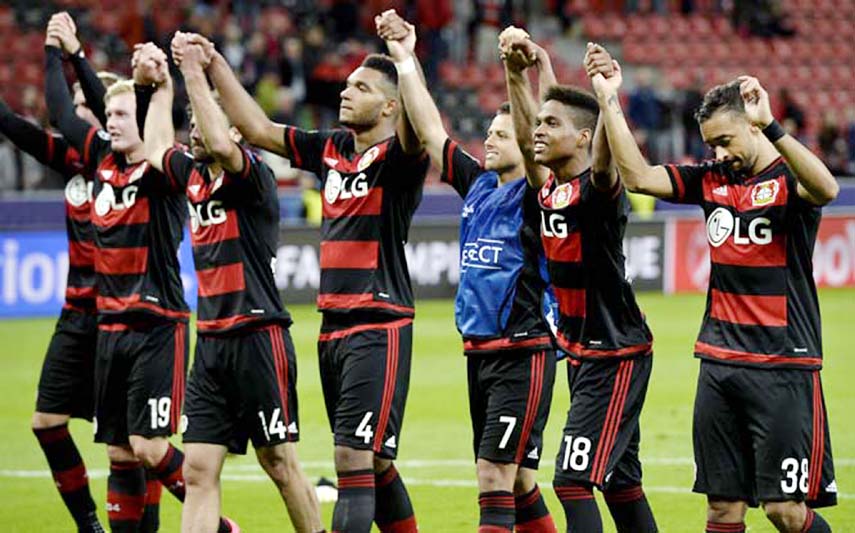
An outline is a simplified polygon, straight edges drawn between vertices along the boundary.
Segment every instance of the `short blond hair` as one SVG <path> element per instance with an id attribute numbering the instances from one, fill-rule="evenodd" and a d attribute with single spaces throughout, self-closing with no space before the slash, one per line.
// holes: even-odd
<path id="1" fill-rule="evenodd" d="M 114 84 L 125 79 L 121 76 L 115 73 L 108 71 L 101 71 L 96 74 L 98 78 L 102 83 L 105 88 L 109 88 Z M 75 81 L 72 87 L 74 93 L 81 90 L 81 85 L 79 81 Z"/>
<path id="2" fill-rule="evenodd" d="M 117 82 L 113 84 L 108 88 L 104 97 L 104 103 L 107 104 L 112 97 L 122 94 L 127 93 L 133 94 L 135 92 L 133 80 L 125 79 Z"/>

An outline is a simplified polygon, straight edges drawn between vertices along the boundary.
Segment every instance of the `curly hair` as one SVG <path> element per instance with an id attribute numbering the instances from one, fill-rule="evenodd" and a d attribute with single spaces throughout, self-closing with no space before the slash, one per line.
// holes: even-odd
<path id="1" fill-rule="evenodd" d="M 744 102 L 742 98 L 740 88 L 741 84 L 740 80 L 733 80 L 725 84 L 718 85 L 709 90 L 705 95 L 702 103 L 693 115 L 699 124 L 704 122 L 711 118 L 714 113 L 721 110 L 741 113 L 745 112 Z"/>

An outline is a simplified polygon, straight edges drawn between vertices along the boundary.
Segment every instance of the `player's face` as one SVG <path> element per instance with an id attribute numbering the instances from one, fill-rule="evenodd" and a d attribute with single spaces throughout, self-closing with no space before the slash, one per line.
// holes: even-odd
<path id="1" fill-rule="evenodd" d="M 345 88 L 340 94 L 341 100 L 339 112 L 339 120 L 342 125 L 356 129 L 369 129 L 374 126 L 385 116 L 389 116 L 394 110 L 394 105 L 390 105 L 390 90 L 394 88 L 381 72 L 371 68 L 359 67 L 348 77 Z"/>
<path id="2" fill-rule="evenodd" d="M 74 91 L 73 102 L 76 115 L 93 126 L 98 128 L 102 128 L 102 125 L 91 110 L 86 104 L 85 97 L 82 90 L 78 89 Z"/>
<path id="3" fill-rule="evenodd" d="M 191 117 L 190 126 L 190 146 L 193 157 L 196 161 L 205 162 L 210 160 L 211 158 L 203 139 L 202 135 L 196 123 L 195 117 Z"/>
<path id="4" fill-rule="evenodd" d="M 700 128 L 703 140 L 713 150 L 717 161 L 729 164 L 733 170 L 750 172 L 756 160 L 758 129 L 750 124 L 744 115 L 738 113 L 726 111 L 714 112 L 710 118 L 700 124 Z"/>
<path id="5" fill-rule="evenodd" d="M 516 141 L 511 114 L 498 114 L 493 120 L 489 128 L 484 142 L 485 154 L 485 169 L 500 172 L 511 169 L 523 163 L 522 154 Z"/>
<path id="6" fill-rule="evenodd" d="M 570 110 L 567 106 L 556 100 L 548 100 L 541 107 L 536 119 L 536 127 L 533 133 L 534 146 L 533 146 L 535 162 L 548 167 L 559 164 L 567 159 L 579 156 L 588 146 L 591 133 L 589 129 L 578 130 L 573 122 Z"/>
<path id="7" fill-rule="evenodd" d="M 106 128 L 111 138 L 111 149 L 116 152 L 123 153 L 128 153 L 139 148 L 142 143 L 137 126 L 135 114 L 136 110 L 135 94 L 130 91 L 112 96 L 106 104 L 107 123 Z"/>

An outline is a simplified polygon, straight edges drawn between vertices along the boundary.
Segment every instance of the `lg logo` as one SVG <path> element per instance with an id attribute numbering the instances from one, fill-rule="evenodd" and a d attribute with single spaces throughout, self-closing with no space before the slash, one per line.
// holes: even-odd
<path id="1" fill-rule="evenodd" d="M 707 220 L 706 228 L 708 240 L 711 246 L 720 247 L 732 235 L 736 245 L 768 245 L 772 240 L 771 220 L 764 217 L 757 217 L 748 222 L 747 229 L 747 236 L 743 220 L 734 216 L 727 208 L 719 207 L 711 213 Z"/>
<path id="2" fill-rule="evenodd" d="M 195 205 L 188 202 L 191 226 L 191 232 L 196 233 L 201 228 L 224 223 L 227 219 L 227 212 L 222 206 L 222 201 L 213 200 L 205 203 Z"/>
<path id="3" fill-rule="evenodd" d="M 561 238 L 562 239 L 567 237 L 569 233 L 567 224 L 564 216 L 557 213 L 552 213 L 547 217 L 545 213 L 541 210 L 542 228 L 542 234 L 547 237 Z"/>
<path id="4" fill-rule="evenodd" d="M 118 211 L 128 209 L 134 205 L 138 189 L 137 185 L 129 185 L 121 190 L 120 199 L 118 199 L 113 187 L 109 184 L 105 183 L 102 188 L 95 201 L 95 211 L 98 216 L 104 216 L 112 210 Z"/>
<path id="5" fill-rule="evenodd" d="M 342 177 L 340 173 L 334 170 L 329 170 L 325 184 L 324 193 L 327 203 L 332 204 L 339 200 L 344 200 L 368 196 L 368 189 L 367 176 L 361 172 L 357 176 L 353 177 L 346 176 Z"/>

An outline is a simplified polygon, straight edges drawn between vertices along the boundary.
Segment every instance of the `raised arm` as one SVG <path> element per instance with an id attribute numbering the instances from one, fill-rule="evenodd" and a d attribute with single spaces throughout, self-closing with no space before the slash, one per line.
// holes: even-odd
<path id="1" fill-rule="evenodd" d="M 73 102 L 62 68 L 62 55 L 57 38 L 49 35 L 46 41 L 45 52 L 45 67 L 46 71 L 45 80 L 45 95 L 51 123 L 59 130 L 67 141 L 80 153 L 84 153 L 87 137 L 92 126 L 75 114 Z"/>
<path id="2" fill-rule="evenodd" d="M 412 25 L 401 20 L 403 26 L 396 20 L 388 16 L 379 16 L 375 18 L 379 37 L 384 39 L 391 56 L 398 66 L 398 82 L 402 103 L 408 111 L 408 123 L 412 125 L 419 147 L 426 150 L 434 165 L 441 169 L 443 164 L 442 156 L 444 145 L 448 135 L 444 127 L 440 113 L 425 84 L 418 67 L 418 63 L 414 53 L 415 39 L 415 30 Z"/>
<path id="3" fill-rule="evenodd" d="M 258 104 L 243 87 L 222 55 L 215 50 L 212 43 L 203 37 L 196 34 L 183 34 L 187 40 L 187 43 L 200 45 L 210 59 L 206 71 L 211 81 L 218 92 L 222 108 L 231 124 L 236 127 L 247 142 L 263 149 L 277 153 L 287 158 L 292 157 L 284 138 L 284 126 L 270 120 Z M 173 58 L 180 67 L 181 54 L 173 48 Z"/>
<path id="4" fill-rule="evenodd" d="M 68 146 L 64 139 L 53 136 L 48 132 L 12 111 L 1 98 L 0 101 L 0 132 L 7 137 L 20 149 L 29 154 L 43 164 L 48 166 L 61 174 L 67 179 L 77 174 L 79 167 L 69 165 L 66 157 Z"/>
<path id="5" fill-rule="evenodd" d="M 839 193 L 839 186 L 836 180 L 824 163 L 806 147 L 793 137 L 784 133 L 782 128 L 777 124 L 772 113 L 768 94 L 755 77 L 742 76 L 740 89 L 745 106 L 745 112 L 752 124 L 764 131 L 796 176 L 798 183 L 797 192 L 801 198 L 815 205 L 822 206 L 834 200 Z"/>
<path id="6" fill-rule="evenodd" d="M 536 61 L 536 52 L 525 31 L 511 27 L 503 31 L 500 37 L 500 50 L 505 69 L 505 75 L 516 139 L 524 159 L 526 178 L 533 188 L 540 189 L 548 178 L 549 170 L 535 162 L 533 136 L 538 107 L 525 69 Z"/>
<path id="7" fill-rule="evenodd" d="M 242 171 L 244 166 L 244 158 L 243 153 L 236 142 L 230 137 L 228 121 L 213 97 L 205 74 L 203 49 L 198 45 L 185 45 L 181 68 L 189 98 L 196 126 L 201 134 L 206 147 L 212 157 L 229 173 L 238 173 Z"/>
<path id="8" fill-rule="evenodd" d="M 146 159 L 151 166 L 164 173 L 163 162 L 164 154 L 175 144 L 175 133 L 172 117 L 172 106 L 174 95 L 173 84 L 166 65 L 165 56 L 161 57 L 154 51 L 158 49 L 152 45 L 147 44 L 136 49 L 133 60 L 134 70 L 134 79 L 142 85 L 153 86 L 157 87 L 151 95 L 144 125 L 144 142 Z"/>
<path id="9" fill-rule="evenodd" d="M 55 15 L 58 22 L 57 26 L 61 48 L 67 56 L 73 67 L 86 101 L 86 105 L 92 112 L 102 126 L 106 126 L 106 115 L 104 99 L 106 89 L 95 71 L 85 58 L 82 46 L 78 38 L 76 25 L 72 17 L 66 12 L 62 12 Z"/>
<path id="10" fill-rule="evenodd" d="M 596 188 L 600 190 L 610 191 L 614 189 L 618 179 L 617 173 L 611 159 L 611 154 L 605 129 L 603 116 L 599 116 L 597 122 L 592 143 L 591 179 Z M 596 58 L 596 65 L 602 75 L 609 77 L 615 76 L 615 70 L 620 76 L 620 67 L 601 46 L 588 43 L 584 64 L 588 64 L 588 59 L 591 54 L 600 52 L 600 57 Z"/>
<path id="11" fill-rule="evenodd" d="M 652 166 L 648 164 L 637 145 L 620 106 L 618 91 L 622 81 L 622 77 L 619 64 L 614 60 L 610 66 L 602 65 L 597 53 L 591 53 L 586 56 L 586 69 L 591 79 L 600 107 L 600 120 L 604 126 L 610 151 L 619 176 L 627 190 L 663 198 L 672 198 L 674 194 L 670 179 L 664 166 Z M 607 79 L 602 72 L 605 68 L 614 68 L 614 74 Z"/>

